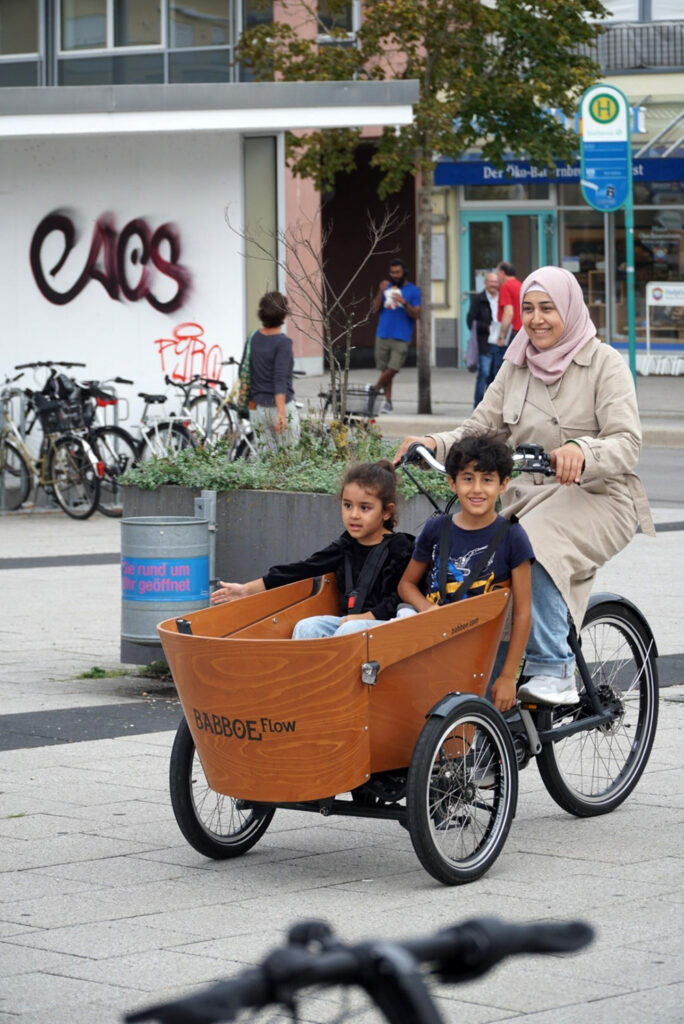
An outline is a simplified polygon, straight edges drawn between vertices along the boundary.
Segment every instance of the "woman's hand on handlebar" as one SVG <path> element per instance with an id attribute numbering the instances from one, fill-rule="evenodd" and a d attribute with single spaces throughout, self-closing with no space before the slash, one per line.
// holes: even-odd
<path id="1" fill-rule="evenodd" d="M 396 452 L 393 461 L 395 466 L 399 464 L 403 455 L 407 452 L 411 445 L 417 443 L 421 444 L 433 452 L 436 450 L 436 442 L 432 436 L 409 436 L 404 438 Z"/>
<path id="2" fill-rule="evenodd" d="M 581 474 L 584 467 L 584 456 L 580 446 L 572 442 L 568 442 L 561 447 L 549 452 L 551 467 L 555 469 L 556 481 L 563 485 L 580 484 Z"/>

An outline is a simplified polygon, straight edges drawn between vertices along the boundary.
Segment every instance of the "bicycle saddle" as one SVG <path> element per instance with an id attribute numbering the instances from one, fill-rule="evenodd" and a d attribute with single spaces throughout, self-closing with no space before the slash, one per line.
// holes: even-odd
<path id="1" fill-rule="evenodd" d="M 165 402 L 168 396 L 164 395 L 143 393 L 138 393 L 139 397 L 143 398 L 147 404 L 160 404 Z"/>

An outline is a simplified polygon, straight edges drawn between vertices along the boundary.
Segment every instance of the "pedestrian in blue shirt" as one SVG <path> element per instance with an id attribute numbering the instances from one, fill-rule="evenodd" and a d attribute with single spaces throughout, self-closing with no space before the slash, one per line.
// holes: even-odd
<path id="1" fill-rule="evenodd" d="M 376 368 L 381 372 L 374 390 L 384 392 L 384 400 L 380 413 L 392 412 L 392 382 L 406 361 L 409 346 L 412 341 L 415 322 L 420 318 L 421 294 L 419 288 L 408 281 L 408 269 L 403 260 L 396 258 L 389 265 L 389 279 L 381 282 L 374 304 L 374 311 L 380 311 L 374 350 Z"/>

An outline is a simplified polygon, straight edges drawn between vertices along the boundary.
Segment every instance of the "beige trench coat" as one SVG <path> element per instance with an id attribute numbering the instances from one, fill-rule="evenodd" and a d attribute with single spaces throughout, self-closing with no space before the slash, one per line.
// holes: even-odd
<path id="1" fill-rule="evenodd" d="M 645 534 L 656 535 L 643 486 L 634 472 L 641 449 L 641 430 L 634 386 L 626 364 L 617 351 L 595 338 L 579 350 L 559 382 L 546 386 L 527 369 L 505 361 L 473 415 L 453 432 L 432 435 L 437 444 L 436 457 L 443 462 L 451 444 L 465 434 L 494 434 L 513 446 L 534 441 L 550 451 L 571 440 L 580 444 L 586 461 L 580 485 L 560 486 L 554 478 L 524 473 L 513 479 L 502 498 L 502 514 L 518 516 L 531 541 L 537 559 L 549 573 L 564 598 L 576 625 L 581 625 L 597 568 L 625 547 L 640 524 Z"/>

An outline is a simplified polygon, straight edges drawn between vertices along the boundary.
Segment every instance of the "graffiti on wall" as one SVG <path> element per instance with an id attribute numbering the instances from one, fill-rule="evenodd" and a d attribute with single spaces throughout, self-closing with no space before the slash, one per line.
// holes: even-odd
<path id="1" fill-rule="evenodd" d="M 162 372 L 179 381 L 187 381 L 196 375 L 217 380 L 221 377 L 223 355 L 221 347 L 216 344 L 209 346 L 203 338 L 204 330 L 201 325 L 193 322 L 184 322 L 173 328 L 173 338 L 161 338 L 154 340 L 161 358 Z"/>
<path id="2" fill-rule="evenodd" d="M 187 268 L 179 263 L 181 248 L 177 230 L 171 223 L 165 223 L 153 231 L 143 218 L 133 218 L 118 232 L 112 215 L 106 212 L 95 223 L 86 263 L 76 281 L 64 290 L 59 289 L 59 277 L 77 240 L 76 228 L 71 218 L 64 213 L 55 211 L 49 214 L 40 222 L 33 235 L 30 248 L 30 264 L 38 288 L 47 300 L 58 305 L 65 305 L 78 296 L 91 280 L 99 281 L 112 299 L 119 300 L 121 296 L 133 303 L 143 298 L 156 310 L 166 313 L 174 312 L 182 306 L 189 292 L 191 276 Z M 47 241 L 55 233 L 62 236 L 62 247 L 56 262 L 46 271 L 42 262 Z M 167 289 L 169 279 L 175 285 L 175 293 L 167 298 L 162 297 Z M 48 250 L 55 245 L 51 239 Z M 168 280 L 161 282 L 158 275 Z"/>

